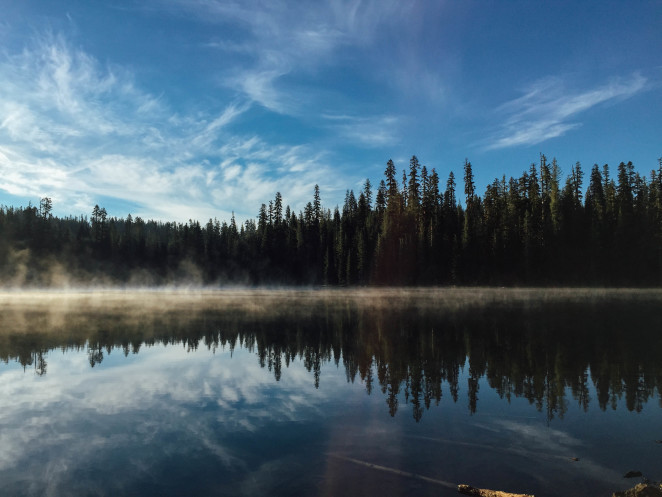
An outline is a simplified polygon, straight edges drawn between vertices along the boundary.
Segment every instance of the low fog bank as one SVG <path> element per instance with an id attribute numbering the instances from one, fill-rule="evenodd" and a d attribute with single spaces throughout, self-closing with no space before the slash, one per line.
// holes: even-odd
<path id="1" fill-rule="evenodd" d="M 404 305 L 420 307 L 437 306 L 457 309 L 469 306 L 493 304 L 516 305 L 531 303 L 569 301 L 601 301 L 607 299 L 645 299 L 662 300 L 662 289 L 654 288 L 556 287 L 454 286 L 336 286 L 291 284 L 286 281 L 282 283 L 257 283 L 246 273 L 234 271 L 231 275 L 223 274 L 210 281 L 202 268 L 191 260 L 185 259 L 171 269 L 161 272 L 148 267 L 116 272 L 112 267 L 80 267 L 61 262 L 53 257 L 37 257 L 28 249 L 8 252 L 7 264 L 0 266 L 0 306 L 54 306 L 61 309 L 74 308 L 84 302 L 85 306 L 135 307 L 146 308 L 169 306 L 209 305 L 250 307 L 257 310 L 299 301 L 324 301 L 327 305 L 350 302 L 373 307 Z"/>
<path id="2" fill-rule="evenodd" d="M 495 306 L 502 307 L 524 307 L 568 303 L 583 305 L 597 304 L 612 301 L 625 302 L 630 301 L 662 303 L 662 289 L 602 288 L 512 288 L 474 287 L 351 287 L 347 288 L 313 287 L 253 287 L 234 285 L 203 286 L 171 284 L 156 287 L 123 285 L 119 286 L 86 285 L 58 288 L 0 288 L 0 310 L 4 312 L 30 310 L 37 310 L 57 314 L 100 310 L 125 313 L 165 310 L 173 311 L 239 310 L 261 314 L 319 312 L 319 306 L 334 308 L 351 305 L 367 309 L 376 309 L 396 307 L 415 309 L 457 310 Z"/>
<path id="3" fill-rule="evenodd" d="M 8 250 L 5 255 L 6 262 L 0 265 L 0 290 L 73 290 L 119 289 L 128 288 L 134 289 L 159 287 L 184 289 L 190 287 L 249 286 L 252 282 L 247 273 L 234 269 L 231 274 L 221 273 L 210 279 L 206 271 L 190 259 L 184 259 L 169 267 L 164 268 L 142 267 L 129 268 L 119 263 L 97 261 L 92 264 L 82 265 L 50 255 L 40 255 L 27 248 L 20 250 Z"/>

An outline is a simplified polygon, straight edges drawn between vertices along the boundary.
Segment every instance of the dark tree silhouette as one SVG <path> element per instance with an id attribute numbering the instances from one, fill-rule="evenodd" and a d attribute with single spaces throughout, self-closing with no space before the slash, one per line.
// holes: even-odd
<path id="1" fill-rule="evenodd" d="M 493 179 L 482 197 L 477 193 L 472 164 L 467 158 L 463 166 L 464 193 L 463 206 L 457 199 L 455 173 L 449 172 L 444 192 L 440 192 L 438 171 L 421 164 L 413 155 L 400 184 L 395 163 L 389 159 L 375 195 L 369 178 L 358 195 L 348 189 L 342 207 L 324 209 L 319 186 L 315 184 L 312 201 L 296 214 L 285 202 L 280 192 L 260 207 L 256 220 L 247 220 L 239 227 L 233 215 L 229 222 L 210 219 L 203 225 L 194 219 L 186 223 L 148 221 L 128 215 L 125 220 L 108 216 L 106 209 L 95 204 L 90 218 L 53 216 L 50 197 L 41 198 L 38 208 L 0 206 L 0 284 L 44 286 L 52 283 L 51 261 L 57 261 L 60 269 L 81 283 L 90 277 L 121 284 L 139 281 L 156 284 L 195 280 L 205 284 L 233 281 L 250 284 L 417 285 L 461 284 L 528 285 L 600 285 L 657 286 L 662 284 L 662 160 L 648 176 L 638 173 L 631 162 L 620 162 L 615 182 L 611 177 L 608 164 L 592 167 L 585 190 L 581 163 L 573 164 L 563 184 L 558 163 L 541 154 L 539 164 L 533 164 L 519 177 Z"/>

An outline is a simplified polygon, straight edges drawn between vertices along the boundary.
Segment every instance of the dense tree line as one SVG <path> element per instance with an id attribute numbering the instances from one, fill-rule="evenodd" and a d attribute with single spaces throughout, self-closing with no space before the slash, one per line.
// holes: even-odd
<path id="1" fill-rule="evenodd" d="M 497 177 L 480 197 L 470 161 L 466 160 L 463 169 L 464 196 L 460 194 L 453 171 L 443 186 L 435 169 L 429 170 L 414 156 L 400 177 L 391 159 L 376 190 L 368 179 L 360 192 L 347 191 L 343 205 L 331 210 L 322 207 L 319 189 L 316 185 L 312 199 L 299 214 L 283 204 L 281 193 L 260 208 L 257 218 L 238 225 L 235 220 L 177 223 L 108 217 L 106 210 L 95 205 L 91 217 L 54 217 L 50 198 L 41 199 L 39 207 L 0 207 L 0 273 L 5 284 L 56 284 L 63 276 L 77 283 L 91 277 L 106 283 L 157 284 L 171 282 L 269 284 L 385 285 L 480 284 L 509 285 L 614 285 L 655 286 L 662 284 L 662 163 L 647 176 L 635 171 L 633 164 L 620 162 L 614 179 L 608 165 L 592 167 L 587 182 L 580 162 L 573 165 L 563 183 L 558 163 L 543 156 L 519 177 Z"/>

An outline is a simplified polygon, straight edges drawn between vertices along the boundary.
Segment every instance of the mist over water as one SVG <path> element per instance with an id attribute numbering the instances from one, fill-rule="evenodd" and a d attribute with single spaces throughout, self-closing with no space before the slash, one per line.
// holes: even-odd
<path id="1" fill-rule="evenodd" d="M 656 290 L 447 288 L 443 289 L 188 289 L 17 291 L 0 293 L 0 419 L 3 443 L 0 458 L 0 489 L 11 495 L 64 494 L 135 495 L 229 494 L 238 495 L 367 495 L 452 495 L 448 482 L 546 495 L 598 495 L 633 486 L 621 474 L 639 468 L 647 478 L 662 479 L 655 466 L 660 414 L 662 292 Z"/>

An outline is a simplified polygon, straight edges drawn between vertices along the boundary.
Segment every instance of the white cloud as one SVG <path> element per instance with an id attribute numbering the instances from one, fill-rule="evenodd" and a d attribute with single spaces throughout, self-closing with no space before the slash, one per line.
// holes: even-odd
<path id="1" fill-rule="evenodd" d="M 283 145 L 271 146 L 256 136 L 249 138 L 231 138 L 220 148 L 220 153 L 223 158 L 222 169 L 230 174 L 232 180 L 220 182 L 212 192 L 214 198 L 234 199 L 243 201 L 255 206 L 251 217 L 255 216 L 261 203 L 267 203 L 280 190 L 285 204 L 289 204 L 295 211 L 302 210 L 305 204 L 312 199 L 315 184 L 319 184 L 323 198 L 345 190 L 341 177 L 336 173 L 332 174 L 330 169 L 326 164 L 325 154 L 300 145 L 290 146 Z"/>
<path id="2" fill-rule="evenodd" d="M 288 72 L 282 68 L 266 69 L 261 68 L 256 70 L 242 71 L 236 76 L 225 80 L 229 86 L 239 88 L 250 100 L 255 102 L 274 112 L 283 113 L 293 113 L 293 102 L 276 89 L 276 80 Z"/>
<path id="3" fill-rule="evenodd" d="M 626 79 L 614 79 L 609 83 L 590 90 L 572 92 L 566 89 L 563 81 L 557 78 L 545 78 L 537 81 L 521 97 L 505 103 L 496 109 L 497 114 L 508 116 L 501 128 L 489 141 L 486 149 L 498 149 L 521 145 L 533 145 L 563 135 L 567 132 L 580 126 L 580 122 L 572 122 L 579 114 L 593 107 L 611 101 L 627 99 L 647 89 L 647 79 L 638 73 Z"/>
<path id="4" fill-rule="evenodd" d="M 232 75 L 222 78 L 226 85 L 240 92 L 252 101 L 274 112 L 293 115 L 304 114 L 310 110 L 301 100 L 301 88 L 295 88 L 283 82 L 282 78 L 293 73 L 302 74 L 316 71 L 319 67 L 328 67 L 337 64 L 337 53 L 340 49 L 351 46 L 357 49 L 368 46 L 374 41 L 385 23 L 397 23 L 411 7 L 398 1 L 379 1 L 341 0 L 303 5 L 296 2 L 268 2 L 254 0 L 238 3 L 216 0 L 191 2 L 181 0 L 175 4 L 183 11 L 222 25 L 229 23 L 244 30 L 241 41 L 220 39 L 209 41 L 205 46 L 245 56 L 245 60 L 232 70 Z"/>
<path id="5" fill-rule="evenodd" d="M 50 159 L 35 158 L 31 160 L 18 153 L 11 148 L 0 145 L 0 188 L 14 195 L 43 196 L 53 191 L 58 191 L 66 187 L 68 179 L 67 171 L 54 161 Z"/>
<path id="6" fill-rule="evenodd" d="M 355 143 L 373 147 L 380 147 L 386 145 L 391 145 L 399 141 L 398 128 L 400 121 L 398 117 L 391 115 L 368 117 L 361 117 L 342 115 L 325 115 L 324 117 L 332 123 L 331 127 L 336 129 L 341 136 Z"/>
<path id="7" fill-rule="evenodd" d="M 67 214 L 87 213 L 102 197 L 118 199 L 136 207 L 132 214 L 144 217 L 186 222 L 190 219 L 203 220 L 214 217 L 227 220 L 235 210 L 238 220 L 256 216 L 260 204 L 280 192 L 293 207 L 301 208 L 311 198 L 314 184 L 329 175 L 323 153 L 301 145 L 270 144 L 257 136 L 242 136 L 233 133 L 231 127 L 252 109 L 251 100 L 235 98 L 219 110 L 191 111 L 185 114 L 173 112 L 164 95 L 154 95 L 136 88 L 132 74 L 118 67 L 105 67 L 80 49 L 74 49 L 63 36 L 49 35 L 35 40 L 31 46 L 16 54 L 6 54 L 0 60 L 0 165 L 0 188 L 11 195 L 32 197 L 51 196 L 57 209 Z M 262 102 L 269 102 L 268 78 L 251 90 L 260 93 Z M 339 189 L 337 173 L 328 185 Z M 125 215 L 129 212 L 108 212 L 112 215 Z M 273 95 L 274 106 L 279 98 Z"/>
<path id="8" fill-rule="evenodd" d="M 239 106 L 234 104 L 231 104 L 222 112 L 220 116 L 215 119 L 206 127 L 205 131 L 208 133 L 215 131 L 227 125 L 248 109 L 248 105 Z"/>

